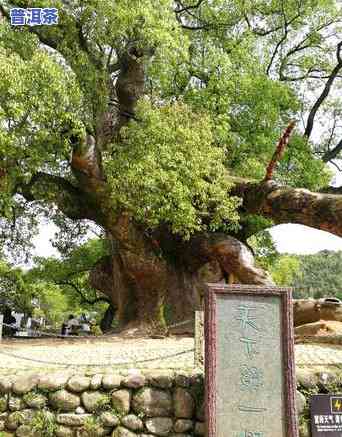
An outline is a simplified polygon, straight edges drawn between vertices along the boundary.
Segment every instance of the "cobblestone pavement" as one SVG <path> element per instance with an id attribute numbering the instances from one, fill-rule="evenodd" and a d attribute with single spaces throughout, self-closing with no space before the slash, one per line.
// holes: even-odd
<path id="1" fill-rule="evenodd" d="M 104 372 L 114 367 L 123 368 L 164 368 L 185 369 L 194 367 L 194 343 L 193 338 L 185 337 L 173 337 L 164 339 L 138 338 L 140 339 L 113 338 L 106 340 L 79 340 L 73 341 L 47 340 L 4 342 L 0 344 L 0 373 L 11 373 L 33 369 L 51 369 L 61 367 L 72 369 L 81 367 L 91 371 L 100 368 Z M 295 349 L 296 364 L 305 366 L 332 365 L 342 364 L 342 345 L 312 344 L 296 344 Z"/>
<path id="2" fill-rule="evenodd" d="M 315 344 L 296 344 L 295 347 L 295 352 L 296 364 L 301 365 L 342 365 L 342 345 Z"/>
<path id="3" fill-rule="evenodd" d="M 15 371 L 33 368 L 49 368 L 68 367 L 73 368 L 78 367 L 93 368 L 100 367 L 104 370 L 115 367 L 124 368 L 190 368 L 194 366 L 194 343 L 193 338 L 183 337 L 179 338 L 151 339 L 147 338 L 132 339 L 114 338 L 109 341 L 79 340 L 69 342 L 57 340 L 53 341 L 49 340 L 31 341 L 4 342 L 0 344 L 0 372 L 7 370 Z"/>

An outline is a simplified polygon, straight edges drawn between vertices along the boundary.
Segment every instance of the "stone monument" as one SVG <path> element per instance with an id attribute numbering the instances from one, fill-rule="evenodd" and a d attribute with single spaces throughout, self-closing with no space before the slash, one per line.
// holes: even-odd
<path id="1" fill-rule="evenodd" d="M 282 288 L 215 284 L 209 284 L 206 298 L 205 319 L 205 344 L 207 437 L 297 437 L 298 433 L 297 428 L 295 406 L 295 392 L 291 290 Z"/>

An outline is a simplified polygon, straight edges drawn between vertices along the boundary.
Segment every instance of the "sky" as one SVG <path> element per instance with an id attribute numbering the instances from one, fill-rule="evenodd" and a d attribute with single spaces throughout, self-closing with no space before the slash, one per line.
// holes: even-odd
<path id="1" fill-rule="evenodd" d="M 333 235 L 329 233 L 311 228 L 302 225 L 286 224 L 273 227 L 270 232 L 276 244 L 278 251 L 282 253 L 307 254 L 311 254 L 323 250 L 333 250 L 335 251 L 342 250 L 342 238 Z"/>
<path id="2" fill-rule="evenodd" d="M 271 229 L 271 233 L 276 245 L 278 251 L 282 253 L 309 254 L 315 253 L 321 250 L 342 250 L 342 238 L 336 236 L 329 233 L 301 225 L 289 224 L 277 225 Z M 335 175 L 331 184 L 335 186 L 342 186 L 342 174 L 336 171 L 336 167 L 330 166 L 330 169 L 334 171 Z"/>
<path id="3" fill-rule="evenodd" d="M 280 253 L 311 254 L 323 250 L 342 250 L 342 238 L 333 235 L 326 232 L 300 225 L 288 224 L 284 224 L 273 227 L 270 231 Z M 58 252 L 52 246 L 50 241 L 53 237 L 56 230 L 55 225 L 45 224 L 40 226 L 40 232 L 34 240 L 35 248 L 35 255 L 42 256 L 57 256 Z"/>

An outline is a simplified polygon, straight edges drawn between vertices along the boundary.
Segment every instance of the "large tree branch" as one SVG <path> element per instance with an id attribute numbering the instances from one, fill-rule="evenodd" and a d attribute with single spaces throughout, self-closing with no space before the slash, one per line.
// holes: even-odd
<path id="1" fill-rule="evenodd" d="M 115 85 L 115 89 L 117 98 L 118 118 L 117 122 L 112 131 L 110 136 L 117 136 L 119 133 L 121 128 L 129 122 L 133 118 L 136 105 L 138 100 L 143 94 L 145 83 L 145 66 L 142 58 L 147 55 L 152 55 L 152 50 L 148 53 L 142 50 L 132 46 L 120 57 L 120 71 Z"/>
<path id="2" fill-rule="evenodd" d="M 284 153 L 290 138 L 292 132 L 295 126 L 295 122 L 291 121 L 283 134 L 280 138 L 276 149 L 269 164 L 268 164 L 264 181 L 268 181 L 272 180 L 274 171 L 278 161 L 281 159 Z"/>
<path id="3" fill-rule="evenodd" d="M 99 213 L 98 209 L 83 191 L 76 187 L 67 180 L 61 177 L 41 172 L 37 172 L 31 179 L 29 183 L 18 183 L 16 187 L 16 191 L 24 196 L 25 199 L 31 202 L 36 201 L 42 201 L 54 204 L 68 217 L 73 220 L 86 219 L 93 220 L 98 222 L 98 217 L 95 215 Z"/>
<path id="4" fill-rule="evenodd" d="M 226 234 L 220 233 L 207 233 L 197 234 L 191 237 L 189 241 L 185 241 L 171 234 L 164 228 L 161 228 L 155 231 L 153 236 L 158 242 L 163 253 L 169 256 L 182 266 L 187 266 L 188 271 L 193 272 L 198 272 L 201 267 L 210 262 L 214 261 L 218 263 L 227 280 L 233 277 L 235 282 L 249 284 L 270 285 L 273 283 L 271 278 L 261 269 L 255 265 L 253 254 L 242 242 L 235 238 Z"/>
<path id="5" fill-rule="evenodd" d="M 326 83 L 322 92 L 316 101 L 311 110 L 309 114 L 304 134 L 308 139 L 310 137 L 312 132 L 315 118 L 318 111 L 321 106 L 329 94 L 333 84 L 340 71 L 342 68 L 342 56 L 341 58 L 342 41 L 338 43 L 336 55 L 337 59 L 337 63 L 330 75 Z"/>
<path id="6" fill-rule="evenodd" d="M 97 192 L 102 190 L 104 179 L 102 165 L 102 157 L 101 150 L 93 135 L 87 133 L 81 138 L 70 138 L 70 143 L 72 147 L 72 152 L 71 167 L 74 174 L 83 190 L 87 192 Z"/>
<path id="7" fill-rule="evenodd" d="M 294 325 L 297 326 L 311 324 L 298 330 L 295 334 L 302 335 L 304 328 L 306 333 L 312 329 L 314 334 L 319 329 L 325 328 L 325 324 L 322 320 L 342 321 L 342 306 L 336 303 L 327 301 L 324 299 L 312 300 L 314 299 L 300 299 L 294 301 L 293 311 L 294 309 Z M 321 322 L 316 324 L 313 324 L 315 322 Z M 303 335 L 307 337 L 307 334 Z"/>
<path id="8" fill-rule="evenodd" d="M 319 193 L 311 192 L 308 190 L 282 186 L 272 181 L 260 182 L 262 183 L 247 182 L 237 183 L 231 193 L 242 198 L 242 211 L 248 214 L 255 214 L 264 216 L 273 220 L 275 224 L 288 223 L 293 223 L 302 224 L 310 227 L 329 232 L 338 236 L 342 236 L 342 196 L 334 194 Z"/>
<path id="9" fill-rule="evenodd" d="M 284 35 L 283 36 L 278 42 L 275 47 L 271 56 L 271 58 L 268 65 L 266 69 L 266 74 L 269 75 L 274 61 L 278 52 L 280 48 L 287 38 L 288 34 L 288 31 L 287 26 L 284 31 Z"/>
<path id="10" fill-rule="evenodd" d="M 284 23 L 283 28 L 283 33 L 284 31 L 282 38 L 279 40 L 274 49 L 270 60 L 268 66 L 266 70 L 266 74 L 269 75 L 271 69 L 274 61 L 277 55 L 279 50 L 288 37 L 290 25 L 296 21 L 300 16 L 302 14 L 298 13 L 289 20 L 287 19 L 286 14 L 283 7 L 282 8 L 282 14 Z M 281 25 L 280 28 L 282 27 Z"/>
<path id="11" fill-rule="evenodd" d="M 83 302 L 88 304 L 93 305 L 99 302 L 102 302 L 111 303 L 109 299 L 105 297 L 98 297 L 92 300 L 88 299 L 84 294 L 80 288 L 74 283 L 69 281 L 60 281 L 55 283 L 58 285 L 68 286 L 72 288 L 76 291 L 76 292 L 81 298 Z"/>
<path id="12" fill-rule="evenodd" d="M 332 149 L 327 151 L 323 156 L 322 159 L 324 162 L 328 162 L 337 157 L 337 156 L 342 150 L 342 140 L 340 140 L 338 144 Z"/>
<path id="13" fill-rule="evenodd" d="M 319 42 L 314 44 L 311 40 L 312 35 L 320 32 L 332 25 L 336 21 L 331 20 L 321 24 L 315 28 L 310 30 L 307 34 L 305 34 L 301 41 L 288 50 L 282 57 L 280 64 L 279 73 L 279 80 L 284 81 L 288 81 L 292 82 L 307 79 L 311 73 L 318 69 L 314 66 L 310 66 L 307 71 L 302 74 L 295 76 L 290 76 L 286 74 L 286 69 L 291 66 L 295 66 L 297 65 L 290 61 L 292 56 L 297 54 L 302 51 L 308 49 L 312 49 L 316 47 L 322 49 Z M 297 66 L 301 70 L 303 67 Z M 293 38 L 294 42 L 297 38 Z M 287 40 L 291 40 L 289 37 Z"/>
<path id="14" fill-rule="evenodd" d="M 183 252 L 193 257 L 195 253 L 197 258 L 202 261 L 217 261 L 225 274 L 227 279 L 231 283 L 253 284 L 260 285 L 272 285 L 273 282 L 270 276 L 263 270 L 257 267 L 252 253 L 243 243 L 236 239 L 227 235 L 226 234 L 208 234 L 195 236 L 190 240 L 186 250 Z"/>

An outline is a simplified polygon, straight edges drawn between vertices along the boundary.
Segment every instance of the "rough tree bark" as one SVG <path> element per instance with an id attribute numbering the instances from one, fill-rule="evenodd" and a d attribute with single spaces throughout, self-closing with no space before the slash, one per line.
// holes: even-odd
<path id="1" fill-rule="evenodd" d="M 100 261 L 90 276 L 92 285 L 108 296 L 117 308 L 117 318 L 120 324 L 129 328 L 150 329 L 165 331 L 166 325 L 193 319 L 194 310 L 201 308 L 202 300 L 206 282 L 215 282 L 226 281 L 232 273 L 238 282 L 248 284 L 269 285 L 273 282 L 266 273 L 255 266 L 253 257 L 249 249 L 235 238 L 222 234 L 204 234 L 193 237 L 189 242 L 183 242 L 164 231 L 158 233 L 154 236 L 159 238 L 158 254 L 150 241 L 145 242 L 142 249 L 135 245 L 131 248 L 116 248 L 116 253 Z M 150 243 L 150 251 L 145 251 Z M 135 236 L 134 241 L 139 241 Z"/>
<path id="2" fill-rule="evenodd" d="M 113 258 L 114 265 L 111 274 L 112 282 L 123 280 L 124 284 L 111 289 L 111 295 L 114 301 L 120 300 L 118 307 L 121 322 L 133 325 L 146 323 L 146 321 L 157 327 L 165 328 L 165 319 L 162 315 L 166 308 L 173 308 L 173 315 L 166 320 L 171 323 L 192 317 L 193 311 L 199 306 L 204 287 L 204 281 L 211 281 L 209 277 L 201 277 L 201 269 L 206 268 L 212 263 L 220 268 L 215 280 L 228 280 L 229 274 L 233 274 L 238 283 L 263 285 L 272 283 L 270 279 L 262 270 L 255 268 L 251 253 L 243 244 L 234 238 L 223 234 L 208 234 L 196 235 L 187 242 L 183 242 L 163 230 L 156 232 L 152 239 L 146 240 L 141 231 L 126 216 L 117 227 L 124 234 L 131 237 L 131 244 L 118 245 L 117 258 Z M 280 186 L 271 181 L 261 182 L 240 182 L 235 185 L 234 194 L 239 195 L 243 200 L 241 211 L 245 214 L 257 214 L 270 218 L 276 223 L 299 223 L 342 236 L 342 199 L 340 195 L 321 193 L 313 193 L 306 190 Z M 158 248 L 151 242 L 158 241 Z M 117 236 L 117 230 L 111 234 Z"/>
<path id="3" fill-rule="evenodd" d="M 132 218 L 124 214 L 119 217 L 112 217 L 106 206 L 105 194 L 96 196 L 96 201 L 84 191 L 80 191 L 63 180 L 43 174 L 38 174 L 22 192 L 29 201 L 45 194 L 47 185 L 53 184 L 56 188 L 54 202 L 71 218 L 88 218 L 100 224 L 110 233 L 112 240 L 112 256 L 102 261 L 93 272 L 92 283 L 109 297 L 113 305 L 117 310 L 117 317 L 122 327 L 137 327 L 144 329 L 165 330 L 166 324 L 185 320 L 193 317 L 193 310 L 200 307 L 205 282 L 214 281 L 228 281 L 229 274 L 233 274 L 237 282 L 247 284 L 270 285 L 272 280 L 261 270 L 255 267 L 252 255 L 245 245 L 233 237 L 222 234 L 205 234 L 193 236 L 189 241 L 185 242 L 161 229 L 148 237 Z M 247 182 L 239 180 L 233 192 L 244 200 L 240 211 L 244 214 L 258 214 L 273 219 L 275 223 L 299 223 L 331 232 L 337 235 L 342 235 L 342 197 L 334 194 L 314 193 L 305 190 L 279 186 L 273 182 Z"/>
<path id="4" fill-rule="evenodd" d="M 316 193 L 303 189 L 282 186 L 272 181 L 260 182 L 241 182 L 236 184 L 233 193 L 243 199 L 242 212 L 249 214 L 257 214 L 272 219 L 275 224 L 288 223 L 296 223 L 301 224 L 321 230 L 329 232 L 338 236 L 342 236 L 342 196 L 334 193 L 338 193 L 340 189 L 327 188 L 325 192 Z"/>

